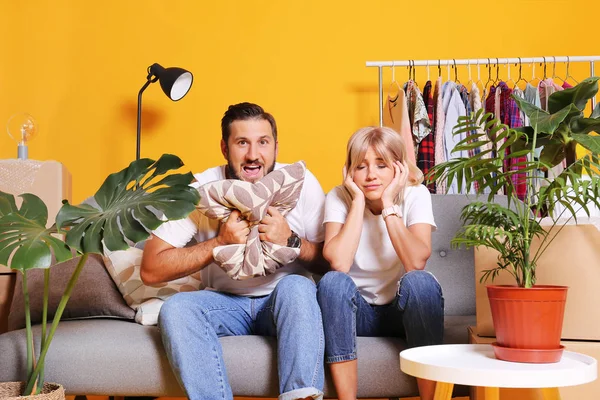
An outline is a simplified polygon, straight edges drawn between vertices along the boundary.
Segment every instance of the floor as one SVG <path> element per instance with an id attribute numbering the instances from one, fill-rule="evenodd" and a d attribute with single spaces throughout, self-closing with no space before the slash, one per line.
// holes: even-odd
<path id="1" fill-rule="evenodd" d="M 234 400 L 277 400 L 275 399 L 257 398 L 239 397 L 235 397 Z M 88 400 L 108 400 L 108 396 L 86 396 Z M 157 400 L 182 400 L 185 398 L 171 397 L 164 397 L 160 398 L 155 399 Z M 412 397 L 408 398 L 402 398 L 398 400 L 421 400 L 417 397 Z M 458 397 L 453 400 L 469 400 L 469 397 Z M 74 400 L 76 396 L 66 396 L 66 400 Z M 381 399 L 362 399 L 365 400 L 383 400 Z M 129 399 L 135 399 L 134 397 Z M 330 400 L 335 400 L 334 398 Z"/>

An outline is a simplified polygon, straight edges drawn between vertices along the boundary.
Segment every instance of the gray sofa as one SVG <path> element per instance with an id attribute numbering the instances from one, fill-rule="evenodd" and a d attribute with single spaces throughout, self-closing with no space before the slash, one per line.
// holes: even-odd
<path id="1" fill-rule="evenodd" d="M 158 328 L 154 326 L 144 326 L 128 321 L 101 318 L 61 322 L 47 357 L 46 380 L 62 383 L 69 395 L 160 396 L 185 396 L 172 372 L 164 352 Z M 459 219 L 461 208 L 473 199 L 460 195 L 433 195 L 433 206 L 438 229 L 433 235 L 432 254 L 426 269 L 435 274 L 442 286 L 445 299 L 445 343 L 468 343 L 467 326 L 475 324 L 475 285 L 473 251 L 451 249 L 450 240 L 461 225 Z M 222 337 L 226 366 L 234 395 L 253 397 L 278 397 L 275 339 L 266 337 L 254 336 Z M 358 396 L 365 398 L 409 397 L 417 395 L 416 381 L 400 372 L 398 353 L 406 346 L 401 340 L 390 338 L 373 338 L 359 337 L 358 342 L 359 375 Z M 0 381 L 22 381 L 25 374 L 25 330 L 17 330 L 0 335 Z M 328 372 L 325 390 L 326 397 L 336 397 Z M 457 388 L 462 394 L 466 393 L 465 388 Z"/>

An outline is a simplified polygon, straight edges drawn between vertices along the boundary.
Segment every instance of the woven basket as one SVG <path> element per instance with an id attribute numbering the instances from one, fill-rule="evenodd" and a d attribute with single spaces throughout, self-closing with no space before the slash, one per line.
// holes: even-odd
<path id="1" fill-rule="evenodd" d="M 25 399 L 42 400 L 65 400 L 65 394 L 63 386 L 55 383 L 44 383 L 42 393 L 37 395 L 21 396 L 21 394 L 25 388 L 25 382 L 0 382 L 0 400 L 10 400 L 15 399 L 21 400 Z"/>

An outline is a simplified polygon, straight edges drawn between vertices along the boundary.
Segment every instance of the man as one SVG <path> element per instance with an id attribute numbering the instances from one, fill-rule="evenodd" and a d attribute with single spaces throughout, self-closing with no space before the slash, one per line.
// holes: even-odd
<path id="1" fill-rule="evenodd" d="M 176 294 L 163 304 L 159 318 L 159 324 L 168 357 L 178 378 L 190 399 L 232 399 L 231 387 L 227 381 L 221 346 L 217 337 L 252 334 L 277 337 L 280 400 L 321 398 L 324 381 L 323 363 L 324 343 L 321 314 L 316 299 L 316 288 L 305 267 L 324 266 L 322 257 L 324 194 L 314 175 L 307 170 L 300 197 L 295 208 L 284 217 L 274 208 L 269 208 L 268 214 L 259 224 L 260 239 L 301 249 L 297 260 L 280 268 L 275 274 L 244 280 L 232 280 L 213 260 L 212 251 L 216 246 L 245 243 L 249 230 L 248 222 L 235 209 L 225 223 L 210 219 L 197 211 L 184 220 L 167 222 L 157 229 L 145 246 L 140 275 L 147 284 L 165 282 L 200 271 L 203 282 L 209 290 Z M 195 176 L 198 185 L 221 179 L 237 179 L 255 183 L 272 170 L 284 166 L 275 162 L 278 147 L 276 121 L 259 106 L 251 103 L 242 103 L 229 107 L 222 120 L 221 151 L 228 165 L 209 169 Z M 197 244 L 184 248 L 195 237 Z"/>

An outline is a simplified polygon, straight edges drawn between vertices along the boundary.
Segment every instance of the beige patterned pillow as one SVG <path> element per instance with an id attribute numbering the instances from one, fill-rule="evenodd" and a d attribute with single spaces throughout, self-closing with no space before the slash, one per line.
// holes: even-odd
<path id="1" fill-rule="evenodd" d="M 250 221 L 250 231 L 246 244 L 229 245 L 216 247 L 213 251 L 213 257 L 215 261 L 232 279 L 239 280 L 272 274 L 280 267 L 295 260 L 300 253 L 299 249 L 261 241 L 259 237 L 258 224 L 266 214 L 269 206 L 275 207 L 284 216 L 296 206 L 303 185 L 306 168 L 304 162 L 300 161 L 273 171 L 255 183 L 232 179 L 215 181 L 203 185 L 198 188 L 201 200 L 197 207 L 200 212 L 212 219 L 226 220 L 234 209 L 240 210 L 242 217 Z"/>
<path id="2" fill-rule="evenodd" d="M 201 283 L 200 272 L 169 282 L 153 285 L 145 285 L 140 278 L 140 268 L 143 250 L 133 247 L 126 250 L 112 252 L 106 249 L 104 257 L 106 268 L 123 296 L 127 304 L 136 311 L 135 321 L 144 325 L 156 325 L 159 312 L 163 302 L 169 297 L 179 292 L 195 291 L 204 288 Z"/>

